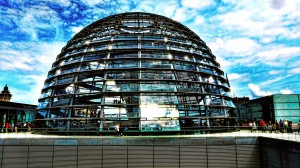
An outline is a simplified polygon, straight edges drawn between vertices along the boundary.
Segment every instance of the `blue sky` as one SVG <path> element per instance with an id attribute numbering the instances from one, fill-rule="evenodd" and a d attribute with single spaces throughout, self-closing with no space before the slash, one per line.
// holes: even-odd
<path id="1" fill-rule="evenodd" d="M 171 18 L 187 26 L 202 38 L 212 50 L 225 73 L 227 73 L 231 84 L 233 96 L 246 96 L 253 98 L 273 94 L 279 94 L 300 93 L 300 1 L 294 0 L 176 0 L 77 0 L 70 1 L 65 0 L 0 0 L 0 91 L 7 83 L 13 96 L 12 102 L 36 104 L 48 72 L 60 51 L 73 36 L 83 28 L 97 20 L 113 14 L 137 11 L 154 13 Z"/>

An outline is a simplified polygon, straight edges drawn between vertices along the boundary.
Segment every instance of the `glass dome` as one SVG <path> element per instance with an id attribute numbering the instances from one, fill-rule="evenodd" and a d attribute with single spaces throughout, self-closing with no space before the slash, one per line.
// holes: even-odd
<path id="1" fill-rule="evenodd" d="M 73 37 L 62 50 L 54 62 L 45 82 L 39 102 L 38 110 L 47 126 L 59 131 L 79 131 L 88 130 L 98 132 L 111 132 L 118 125 L 128 132 L 138 132 L 179 131 L 200 129 L 215 125 L 226 125 L 232 118 L 231 110 L 234 106 L 231 100 L 229 83 L 214 55 L 202 40 L 191 30 L 180 23 L 163 16 L 147 13 L 133 12 L 135 13 L 124 13 L 110 16 L 97 21 L 89 25 Z"/>

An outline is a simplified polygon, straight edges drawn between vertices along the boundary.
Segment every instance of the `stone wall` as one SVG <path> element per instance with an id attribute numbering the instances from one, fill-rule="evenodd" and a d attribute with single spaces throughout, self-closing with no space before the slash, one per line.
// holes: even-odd
<path id="1" fill-rule="evenodd" d="M 36 168 L 56 167 L 85 168 L 120 168 L 125 167 L 148 168 L 158 167 L 171 168 L 219 167 L 260 167 L 260 152 L 258 137 L 222 137 L 218 138 L 212 137 L 179 138 L 157 137 L 104 137 L 102 138 L 61 138 L 49 139 L 45 138 L 41 139 L 14 139 L 12 138 L 0 140 L 1 168 L 16 167 L 21 168 L 25 167 Z"/>

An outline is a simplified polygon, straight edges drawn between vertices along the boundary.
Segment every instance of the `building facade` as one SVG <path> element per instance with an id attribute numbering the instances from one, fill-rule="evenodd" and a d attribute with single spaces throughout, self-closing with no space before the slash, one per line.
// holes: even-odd
<path id="1" fill-rule="evenodd" d="M 37 106 L 35 105 L 26 104 L 20 103 L 10 102 L 12 95 L 9 90 L 7 85 L 6 85 L 0 95 L 0 124 L 8 123 L 15 124 L 19 123 L 32 122 L 35 118 L 37 112 L 36 111 Z"/>
<path id="2" fill-rule="evenodd" d="M 236 119 L 239 121 L 246 120 L 251 117 L 248 117 L 248 113 L 250 116 L 249 110 L 250 112 L 250 107 L 249 103 L 250 101 L 249 97 L 235 97 L 232 99 L 234 106 L 235 104 L 235 108 L 234 110 L 237 117 Z"/>
<path id="3" fill-rule="evenodd" d="M 177 22 L 163 16 L 147 13 L 133 12 L 113 15 L 97 21 L 86 27 L 72 38 L 57 57 L 49 72 L 39 101 L 38 112 L 43 116 L 46 123 L 49 127 L 67 131 L 85 129 L 94 129 L 100 132 L 111 131 L 117 125 L 129 131 L 154 131 L 180 131 L 186 129 L 193 129 L 214 124 L 223 125 L 232 118 L 230 112 L 234 107 L 231 100 L 229 83 L 224 72 L 220 69 L 220 65 L 203 40 L 188 28 Z"/>
<path id="4" fill-rule="evenodd" d="M 35 105 L 19 103 L 11 102 L 0 101 L 0 119 L 1 123 L 14 123 L 14 124 L 18 123 L 33 122 L 35 118 L 37 112 L 36 111 L 37 106 Z"/>
<path id="5" fill-rule="evenodd" d="M 258 120 L 262 119 L 268 122 L 269 121 L 275 122 L 276 120 L 279 121 L 281 120 L 279 119 L 292 121 L 294 123 L 298 123 L 300 119 L 300 94 L 276 94 L 268 96 L 259 98 L 251 100 L 248 98 L 233 98 L 233 102 L 236 106 L 235 111 L 240 121 L 247 120 L 254 120 L 258 121 Z"/>

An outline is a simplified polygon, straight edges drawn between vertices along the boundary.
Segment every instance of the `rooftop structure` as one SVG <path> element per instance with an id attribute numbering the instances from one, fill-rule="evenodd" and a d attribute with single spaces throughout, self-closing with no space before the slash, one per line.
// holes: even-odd
<path id="1" fill-rule="evenodd" d="M 35 105 L 26 104 L 13 102 L 10 102 L 12 95 L 9 90 L 7 85 L 6 84 L 3 90 L 0 95 L 0 124 L 7 123 L 17 124 L 19 123 L 32 122 L 34 119 L 36 115 L 36 110 L 37 106 Z"/>
<path id="2" fill-rule="evenodd" d="M 229 82 L 224 72 L 220 69 L 220 65 L 203 40 L 192 31 L 180 23 L 163 16 L 147 13 L 134 12 L 114 15 L 101 19 L 89 25 L 73 37 L 62 50 L 54 62 L 46 80 L 39 101 L 38 112 L 43 116 L 46 123 L 49 127 L 63 131 L 77 131 L 86 129 L 98 132 L 105 132 L 114 131 L 116 127 L 121 127 L 126 131 L 139 132 L 178 131 L 202 128 L 202 126 L 219 125 L 224 125 L 231 122 L 233 118 L 231 112 L 234 106 L 231 100 Z"/>
<path id="3" fill-rule="evenodd" d="M 254 120 L 258 121 L 262 119 L 267 122 L 271 121 L 273 124 L 277 119 L 277 121 L 284 120 L 288 120 L 297 125 L 300 119 L 300 94 L 275 94 L 273 95 L 267 96 L 251 100 L 248 98 L 233 98 L 233 101 L 236 106 L 236 113 L 238 117 L 237 120 L 250 120 L 254 121 Z"/>
<path id="4" fill-rule="evenodd" d="M 12 93 L 11 95 L 7 85 L 6 84 L 3 90 L 0 94 L 0 101 L 10 102 L 11 96 L 12 98 Z"/>

